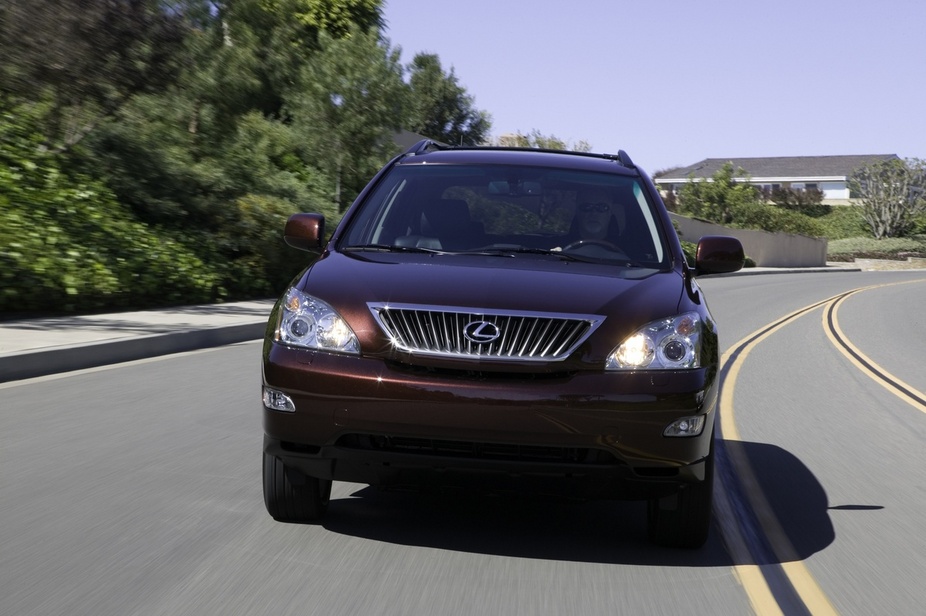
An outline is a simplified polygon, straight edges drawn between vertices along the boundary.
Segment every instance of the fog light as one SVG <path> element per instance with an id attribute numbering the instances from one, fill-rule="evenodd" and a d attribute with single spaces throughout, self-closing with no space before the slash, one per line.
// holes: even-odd
<path id="1" fill-rule="evenodd" d="M 664 431 L 664 436 L 669 437 L 690 437 L 700 435 L 703 429 L 705 421 L 705 416 L 701 415 L 699 416 L 685 417 L 676 420 L 667 426 Z"/>
<path id="2" fill-rule="evenodd" d="M 271 410 L 290 412 L 294 412 L 295 408 L 294 404 L 290 398 L 282 392 L 270 388 L 264 387 L 262 397 L 264 406 Z"/>

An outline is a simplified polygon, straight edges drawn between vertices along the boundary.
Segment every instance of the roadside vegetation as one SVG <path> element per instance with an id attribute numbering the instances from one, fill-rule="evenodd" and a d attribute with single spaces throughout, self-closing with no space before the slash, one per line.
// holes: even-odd
<path id="1" fill-rule="evenodd" d="M 370 176 L 398 151 L 394 136 L 403 129 L 449 143 L 480 143 L 489 136 L 490 119 L 436 55 L 419 53 L 406 65 L 384 34 L 381 0 L 148 0 L 89 3 L 49 0 L 0 5 L 0 240 L 0 313 L 88 311 L 274 296 L 306 263 L 306 256 L 284 245 L 280 233 L 288 215 L 301 211 L 322 212 L 332 229 Z"/>
<path id="2" fill-rule="evenodd" d="M 734 170 L 732 164 L 725 165 L 708 181 L 695 181 L 684 185 L 677 195 L 671 194 L 666 198 L 667 206 L 678 213 L 731 227 L 790 233 L 826 238 L 828 242 L 827 259 L 831 261 L 852 261 L 857 258 L 905 260 L 909 257 L 926 257 L 926 164 L 918 160 L 894 160 L 857 170 L 850 182 L 853 194 L 858 195 L 860 204 L 851 206 L 830 206 L 823 203 L 823 195 L 820 191 L 783 189 L 764 192 L 746 183 L 736 182 L 734 178 L 743 176 L 743 170 Z M 693 252 L 693 244 L 687 250 Z"/>

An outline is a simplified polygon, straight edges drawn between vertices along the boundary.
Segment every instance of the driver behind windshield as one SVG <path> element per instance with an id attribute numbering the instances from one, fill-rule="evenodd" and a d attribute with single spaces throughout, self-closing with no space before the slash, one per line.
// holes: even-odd
<path id="1" fill-rule="evenodd" d="M 586 188 L 579 191 L 576 198 L 576 209 L 574 223 L 574 229 L 577 235 L 577 240 L 606 240 L 612 220 L 612 209 L 613 203 L 608 191 L 600 188 Z"/>
<path id="2" fill-rule="evenodd" d="M 611 193 L 606 189 L 598 187 L 584 187 L 577 192 L 575 211 L 569 234 L 564 245 L 551 249 L 554 251 L 575 248 L 588 243 L 602 244 L 617 249 L 613 239 L 620 233 L 621 225 L 616 218 L 619 213 L 616 209 Z"/>

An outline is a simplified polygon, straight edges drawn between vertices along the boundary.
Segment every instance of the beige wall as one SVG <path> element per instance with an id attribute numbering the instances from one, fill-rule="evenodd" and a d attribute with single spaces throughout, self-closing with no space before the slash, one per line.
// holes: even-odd
<path id="1" fill-rule="evenodd" d="M 826 265 L 827 240 L 799 235 L 783 233 L 772 233 L 754 230 L 734 229 L 670 213 L 670 217 L 675 221 L 682 240 L 695 243 L 704 235 L 725 235 L 735 237 L 741 241 L 746 255 L 755 261 L 757 267 L 813 267 Z"/>

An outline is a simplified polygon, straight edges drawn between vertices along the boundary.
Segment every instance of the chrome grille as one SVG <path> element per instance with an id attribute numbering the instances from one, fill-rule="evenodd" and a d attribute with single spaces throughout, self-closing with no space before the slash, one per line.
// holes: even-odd
<path id="1" fill-rule="evenodd" d="M 558 314 L 531 312 L 478 311 L 468 308 L 375 304 L 370 304 L 370 308 L 381 327 L 397 348 L 411 353 L 456 358 L 475 358 L 487 360 L 548 361 L 563 360 L 577 347 L 603 322 L 603 317 L 592 315 Z"/>

